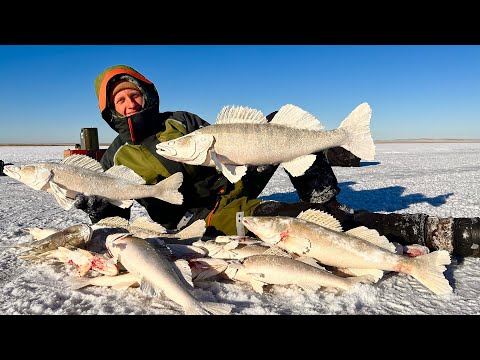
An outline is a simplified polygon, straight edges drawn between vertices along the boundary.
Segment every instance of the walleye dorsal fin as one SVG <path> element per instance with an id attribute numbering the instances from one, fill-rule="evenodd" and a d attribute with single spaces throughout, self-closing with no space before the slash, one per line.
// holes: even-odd
<path id="1" fill-rule="evenodd" d="M 310 130 L 322 130 L 323 126 L 321 122 L 315 117 L 311 114 L 302 109 L 297 106 L 290 104 L 286 104 L 280 108 L 273 118 L 270 123 L 272 124 L 281 125 L 293 128 L 303 129 Z"/>
<path id="2" fill-rule="evenodd" d="M 302 212 L 296 217 L 299 219 L 314 223 L 321 226 L 338 232 L 342 232 L 343 230 L 341 223 L 332 215 L 320 210 L 312 209 L 308 209 Z"/>
<path id="3" fill-rule="evenodd" d="M 378 232 L 374 229 L 370 229 L 364 226 L 360 226 L 347 231 L 345 233 L 362 239 L 380 247 L 395 253 L 396 249 L 395 245 L 388 240 L 385 236 L 380 236 Z"/>
<path id="4" fill-rule="evenodd" d="M 78 154 L 72 154 L 61 161 L 62 163 L 91 170 L 95 172 L 102 172 L 104 171 L 100 163 L 96 160 L 86 155 Z"/>
<path id="5" fill-rule="evenodd" d="M 239 106 L 224 106 L 221 110 L 217 116 L 215 123 L 216 124 L 241 123 L 252 123 L 256 124 L 267 123 L 267 119 L 266 118 L 261 111 L 247 107 Z"/>
<path id="6" fill-rule="evenodd" d="M 173 262 L 172 263 L 174 269 L 178 276 L 181 281 L 187 284 L 192 288 L 194 287 L 192 279 L 192 272 L 187 260 L 182 259 L 178 259 Z"/>
<path id="7" fill-rule="evenodd" d="M 143 185 L 146 184 L 145 180 L 131 169 L 123 165 L 114 165 L 114 166 L 108 169 L 105 173 L 116 177 L 124 179 L 131 182 L 139 185 Z"/>
<path id="8" fill-rule="evenodd" d="M 181 239 L 187 239 L 199 237 L 201 238 L 204 234 L 206 230 L 206 224 L 205 220 L 201 219 L 200 219 L 194 222 L 193 223 L 177 233 L 177 236 Z"/>
<path id="9" fill-rule="evenodd" d="M 235 165 L 227 165 L 222 163 L 217 156 L 213 151 L 211 154 L 211 158 L 215 164 L 217 169 L 222 172 L 223 175 L 232 183 L 239 181 L 245 174 L 247 170 L 247 166 L 243 165 L 239 166 Z"/>
<path id="10" fill-rule="evenodd" d="M 51 181 L 50 182 L 50 191 L 54 196 L 56 200 L 61 207 L 66 210 L 70 210 L 73 206 L 74 201 L 76 200 L 67 198 L 66 193 L 67 195 L 67 190 L 61 187 L 55 183 Z"/>
<path id="11" fill-rule="evenodd" d="M 281 164 L 288 173 L 290 173 L 293 177 L 297 177 L 303 175 L 312 165 L 316 159 L 316 155 L 312 154 L 304 155 L 287 162 Z"/>
<path id="12" fill-rule="evenodd" d="M 104 218 L 97 222 L 95 225 L 115 228 L 123 228 L 127 230 L 128 228 L 128 220 L 124 218 L 117 216 L 113 216 L 115 217 L 110 217 Z"/>
<path id="13" fill-rule="evenodd" d="M 130 226 L 135 227 L 141 228 L 142 229 L 147 230 L 160 234 L 164 234 L 167 232 L 166 228 L 159 224 L 149 219 L 149 218 L 145 216 L 141 216 L 136 218 L 130 223 Z"/>

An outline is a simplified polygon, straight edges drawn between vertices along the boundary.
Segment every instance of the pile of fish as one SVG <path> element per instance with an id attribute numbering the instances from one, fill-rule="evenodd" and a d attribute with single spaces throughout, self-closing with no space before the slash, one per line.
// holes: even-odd
<path id="1" fill-rule="evenodd" d="M 448 295 L 453 291 L 443 273 L 450 262 L 450 255 L 445 250 L 430 252 L 427 248 L 419 246 L 407 247 L 396 246 L 374 230 L 360 227 L 344 232 L 335 217 L 318 210 L 307 210 L 296 218 L 286 217 L 244 217 L 243 225 L 257 236 L 218 236 L 214 238 L 204 237 L 205 223 L 202 219 L 179 232 L 170 232 L 146 217 L 139 217 L 131 221 L 118 217 L 105 219 L 94 225 L 74 225 L 62 230 L 33 228 L 28 229 L 34 240 L 16 246 L 29 253 L 20 255 L 22 259 L 33 261 L 44 261 L 73 265 L 77 270 L 76 275 L 68 279 L 72 289 L 80 289 L 87 286 L 101 286 L 122 289 L 137 287 L 148 296 L 165 296 L 181 306 L 185 314 L 229 314 L 234 306 L 230 304 L 198 301 L 191 293 L 198 281 L 236 281 L 248 284 L 258 293 L 263 293 L 265 286 L 298 286 L 306 291 L 316 292 L 320 290 L 337 293 L 348 291 L 357 284 L 374 284 L 382 278 L 385 272 L 401 272 L 412 276 L 435 294 Z"/>
<path id="2" fill-rule="evenodd" d="M 134 287 L 151 296 L 164 295 L 180 306 L 186 314 L 229 314 L 233 307 L 229 304 L 200 301 L 191 294 L 196 282 L 229 280 L 250 284 L 254 291 L 262 293 L 265 286 L 298 286 L 306 291 L 325 290 L 335 292 L 348 291 L 358 284 L 374 284 L 382 278 L 385 272 L 396 272 L 410 275 L 434 293 L 443 296 L 453 292 L 443 273 L 450 262 L 450 254 L 444 250 L 429 252 L 427 248 L 419 246 L 401 247 L 390 242 L 376 231 L 362 226 L 346 231 L 333 216 L 317 210 L 308 210 L 296 217 L 243 217 L 243 225 L 256 237 L 232 236 L 205 237 L 205 221 L 199 220 L 179 232 L 172 232 L 145 217 L 128 220 L 119 217 L 105 219 L 93 225 L 79 224 L 63 229 L 28 229 L 34 240 L 15 246 L 21 250 L 20 258 L 30 261 L 44 261 L 74 265 L 78 274 L 69 280 L 73 289 L 80 289 L 86 286 L 107 286 L 119 289 Z M 269 123 L 260 111 L 244 107 L 226 107 L 220 112 L 214 125 L 207 126 L 179 138 L 158 144 L 156 151 L 165 158 L 190 164 L 216 167 L 233 183 L 242 178 L 248 165 L 280 164 L 293 176 L 300 176 L 314 163 L 317 151 L 340 145 L 362 159 L 373 160 L 375 148 L 370 132 L 371 108 L 366 102 L 353 110 L 335 130 L 325 131 L 314 116 L 292 104 L 284 105 Z M 147 185 L 141 177 L 125 166 L 115 166 L 104 172 L 99 162 L 87 156 L 73 154 L 59 163 L 43 163 L 20 166 L 5 165 L 5 174 L 35 189 L 51 193 L 62 207 L 67 210 L 73 207 L 77 194 L 97 195 L 122 208 L 130 207 L 135 199 L 153 197 L 174 204 L 182 204 L 183 196 L 178 190 L 183 180 L 183 173 L 176 173 L 155 185 Z"/>

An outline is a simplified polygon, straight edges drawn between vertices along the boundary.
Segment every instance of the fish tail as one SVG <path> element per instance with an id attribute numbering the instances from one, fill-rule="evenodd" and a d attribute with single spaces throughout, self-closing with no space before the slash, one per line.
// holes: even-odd
<path id="1" fill-rule="evenodd" d="M 178 172 L 163 180 L 154 186 L 157 188 L 160 193 L 159 195 L 155 196 L 156 198 L 170 203 L 179 205 L 183 203 L 183 196 L 178 190 L 182 184 L 183 180 L 183 173 Z"/>
<path id="2" fill-rule="evenodd" d="M 410 259 L 414 264 L 413 269 L 408 273 L 433 292 L 438 295 L 446 295 L 452 293 L 452 288 L 443 273 L 446 269 L 445 265 L 449 265 L 451 261 L 448 251 L 444 250 L 440 250 L 427 254 L 412 258 Z"/>
<path id="3" fill-rule="evenodd" d="M 371 134 L 370 129 L 371 109 L 368 103 L 363 103 L 353 110 L 343 121 L 339 126 L 338 129 L 344 129 L 347 133 L 347 139 L 346 144 L 342 145 L 342 147 L 349 151 L 359 158 L 367 160 L 373 160 L 375 155 L 375 146 Z"/>

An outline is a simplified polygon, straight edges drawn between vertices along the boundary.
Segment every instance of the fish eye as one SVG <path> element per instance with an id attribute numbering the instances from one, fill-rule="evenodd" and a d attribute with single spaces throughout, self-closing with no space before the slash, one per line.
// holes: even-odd
<path id="1" fill-rule="evenodd" d="M 174 141 L 169 141 L 168 140 L 167 145 L 173 146 L 171 145 L 174 145 Z"/>

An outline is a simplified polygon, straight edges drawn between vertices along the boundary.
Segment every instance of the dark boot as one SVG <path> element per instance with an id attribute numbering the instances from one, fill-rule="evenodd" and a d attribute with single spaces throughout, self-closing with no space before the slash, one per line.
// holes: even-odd
<path id="1" fill-rule="evenodd" d="M 372 213 L 364 210 L 354 211 L 354 227 L 361 226 L 365 226 L 368 228 L 377 230 L 379 234 L 387 237 L 390 241 L 399 243 L 403 245 L 408 245 L 417 244 L 429 247 L 426 242 L 425 233 L 426 221 L 428 217 L 426 214 L 402 214 L 392 213 L 388 214 Z M 348 228 L 344 230 L 349 230 Z"/>
<path id="2" fill-rule="evenodd" d="M 287 171 L 287 173 L 293 186 L 296 190 L 301 201 L 309 203 L 325 203 L 335 198 L 340 193 L 340 189 L 338 186 L 338 182 L 330 164 L 328 162 L 323 151 L 314 154 L 317 156 L 316 159 L 312 165 L 303 175 L 296 177 L 291 176 Z"/>
<path id="3" fill-rule="evenodd" d="M 465 257 L 471 256 L 472 257 L 480 257 L 480 218 L 455 218 L 453 221 L 453 255 Z"/>

